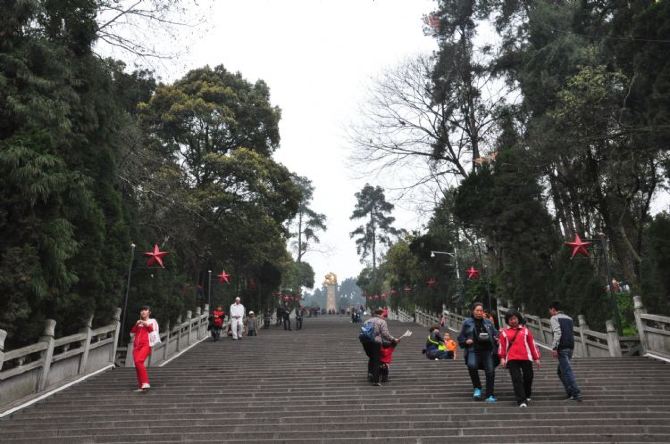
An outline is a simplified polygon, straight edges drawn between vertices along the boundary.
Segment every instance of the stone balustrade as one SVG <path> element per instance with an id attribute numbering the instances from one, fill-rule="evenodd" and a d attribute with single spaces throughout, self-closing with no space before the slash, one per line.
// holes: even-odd
<path id="1" fill-rule="evenodd" d="M 636 324 L 640 339 L 640 345 L 644 353 L 653 357 L 659 357 L 667 360 L 670 359 L 670 317 L 650 314 L 647 313 L 639 296 L 634 296 L 634 312 Z"/>
<path id="2" fill-rule="evenodd" d="M 619 336 L 611 319 L 606 322 L 606 332 L 599 332 L 589 328 L 585 316 L 580 314 L 576 320 L 574 330 L 575 347 L 574 352 L 574 357 L 617 357 L 635 354 L 640 351 L 640 340 L 638 336 Z M 531 331 L 537 343 L 546 347 L 551 347 L 553 335 L 549 319 L 521 312 L 526 321 L 526 325 Z M 504 301 L 498 298 L 498 315 L 501 322 L 513 303 L 509 302 L 506 307 Z"/>
<path id="3" fill-rule="evenodd" d="M 4 343 L 8 332 L 0 329 L 0 411 L 42 392 L 56 388 L 78 378 L 113 365 L 118 341 L 121 309 L 117 308 L 114 313 L 112 323 L 95 329 L 92 328 L 93 316 L 89 317 L 85 326 L 79 333 L 56 339 L 55 334 L 56 321 L 49 319 L 45 320 L 45 327 L 42 335 L 37 343 L 6 352 L 4 350 Z"/>
<path id="4" fill-rule="evenodd" d="M 159 328 L 161 343 L 153 347 L 151 355 L 147 359 L 146 366 L 157 366 L 194 344 L 208 336 L 207 330 L 209 314 L 209 305 L 205 304 L 204 310 L 196 307 L 195 317 L 190 309 L 186 314 L 186 320 L 182 321 L 181 315 L 177 320 L 176 325 L 170 326 L 169 321 L 166 325 L 164 330 Z M 133 355 L 133 341 L 134 335 L 131 334 L 126 352 L 125 367 L 134 367 Z"/>
<path id="5" fill-rule="evenodd" d="M 14 350 L 5 352 L 4 347 L 7 331 L 0 330 L 0 412 L 9 409 L 42 393 L 55 389 L 79 378 L 115 365 L 119 350 L 126 354 L 125 366 L 133 367 L 132 350 L 132 338 L 127 348 L 123 350 L 116 348 L 119 342 L 121 309 L 117 308 L 114 313 L 112 323 L 95 329 L 92 328 L 93 316 L 89 317 L 84 328 L 78 333 L 60 338 L 55 338 L 55 320 L 46 319 L 44 332 L 37 343 Z M 147 364 L 156 366 L 207 336 L 209 308 L 206 304 L 204 310 L 196 308 L 194 317 L 191 311 L 186 312 L 186 320 L 182 322 L 180 317 L 176 325 L 171 328 L 168 322 L 161 336 L 161 343 L 154 347 Z"/>
<path id="6" fill-rule="evenodd" d="M 574 357 L 617 357 L 638 354 L 643 354 L 653 357 L 670 360 L 670 317 L 650 314 L 646 314 L 640 296 L 634 296 L 634 311 L 638 336 L 619 336 L 611 319 L 606 322 L 606 332 L 599 332 L 590 329 L 583 315 L 578 315 L 575 324 L 575 348 Z M 405 322 L 415 322 L 426 327 L 440 323 L 441 315 L 445 317 L 445 326 L 454 332 L 458 332 L 465 317 L 458 314 L 443 310 L 443 314 L 434 313 L 415 307 L 413 315 L 401 309 L 391 310 L 389 314 L 389 319 Z M 526 320 L 526 325 L 531 331 L 537 343 L 546 347 L 551 347 L 553 335 L 549 319 L 521 312 Z M 502 300 L 497 299 L 498 319 L 503 323 L 505 314 L 510 310 L 511 302 L 507 304 Z"/>

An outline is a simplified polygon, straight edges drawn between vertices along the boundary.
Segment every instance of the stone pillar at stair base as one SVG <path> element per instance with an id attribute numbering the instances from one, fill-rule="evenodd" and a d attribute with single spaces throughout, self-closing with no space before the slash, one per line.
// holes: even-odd
<path id="1" fill-rule="evenodd" d="M 640 345 L 642 349 L 643 356 L 648 350 L 648 345 L 646 333 L 645 328 L 645 324 L 640 316 L 647 313 L 646 309 L 644 307 L 640 296 L 633 296 L 634 306 L 634 313 L 636 325 L 640 341 Z"/>
<path id="2" fill-rule="evenodd" d="M 42 371 L 38 379 L 37 388 L 38 392 L 43 390 L 46 386 L 47 381 L 52 359 L 53 358 L 55 329 L 56 321 L 48 318 L 45 322 L 45 329 L 42 336 L 39 341 L 46 343 L 47 347 L 42 354 Z"/>
<path id="3" fill-rule="evenodd" d="M 622 355 L 620 341 L 618 333 L 616 329 L 612 320 L 607 320 L 606 323 L 607 337 L 608 337 L 607 341 L 608 345 L 609 353 L 611 357 L 621 357 Z"/>
<path id="4" fill-rule="evenodd" d="M 113 345 L 110 352 L 110 363 L 114 364 L 116 361 L 116 356 L 120 334 L 121 328 L 120 322 L 121 308 L 117 308 L 114 310 L 113 319 L 115 326 L 114 334 L 113 336 L 114 340 Z"/>
<path id="5" fill-rule="evenodd" d="M 83 342 L 84 350 L 80 357 L 79 367 L 78 370 L 78 374 L 82 374 L 86 372 L 87 367 L 92 335 L 92 328 L 93 314 L 87 319 L 86 326 L 80 331 L 86 335 L 86 337 Z"/>
<path id="6" fill-rule="evenodd" d="M 4 330 L 0 329 L 0 369 L 1 371 L 3 365 L 4 359 L 4 345 L 7 334 L 8 333 Z"/>

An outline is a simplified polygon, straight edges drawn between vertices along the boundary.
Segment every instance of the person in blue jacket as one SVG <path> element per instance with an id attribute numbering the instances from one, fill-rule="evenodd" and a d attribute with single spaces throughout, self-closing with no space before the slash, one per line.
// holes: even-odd
<path id="1" fill-rule="evenodd" d="M 495 403 L 496 399 L 494 394 L 495 374 L 495 364 L 494 360 L 497 355 L 497 342 L 498 332 L 491 321 L 484 318 L 483 304 L 476 302 L 472 306 L 472 316 L 464 321 L 458 339 L 459 346 L 464 349 L 464 357 L 474 389 L 473 398 L 477 400 L 482 400 L 482 386 L 478 371 L 483 368 L 486 379 L 486 386 L 484 398 L 487 403 Z"/>

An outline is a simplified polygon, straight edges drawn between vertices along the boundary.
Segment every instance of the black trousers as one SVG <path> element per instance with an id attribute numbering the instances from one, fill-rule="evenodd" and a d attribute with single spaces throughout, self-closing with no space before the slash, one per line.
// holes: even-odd
<path id="1" fill-rule="evenodd" d="M 290 318 L 284 318 L 283 321 L 283 326 L 284 330 L 291 330 L 291 327 Z"/>
<path id="2" fill-rule="evenodd" d="M 514 360 L 506 362 L 511 377 L 517 404 L 526 403 L 526 399 L 531 397 L 532 385 L 534 374 L 532 365 L 532 361 L 524 360 Z"/>
<path id="3" fill-rule="evenodd" d="M 368 362 L 368 374 L 372 374 L 372 383 L 380 383 L 380 367 L 381 345 L 380 343 L 373 341 L 370 342 L 362 342 L 365 352 L 369 359 Z"/>
<path id="4" fill-rule="evenodd" d="M 299 330 L 303 327 L 302 326 L 303 321 L 302 317 L 297 317 L 296 320 L 296 329 Z"/>

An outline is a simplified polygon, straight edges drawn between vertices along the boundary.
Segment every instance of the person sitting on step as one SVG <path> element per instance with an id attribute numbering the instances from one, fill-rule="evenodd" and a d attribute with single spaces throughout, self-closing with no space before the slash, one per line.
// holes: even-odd
<path id="1" fill-rule="evenodd" d="M 423 351 L 428 359 L 434 360 L 445 359 L 453 359 L 453 353 L 447 352 L 444 340 L 440 333 L 440 329 L 439 325 L 432 325 L 429 329 L 429 335 L 426 341 L 425 347 Z"/>
<path id="2" fill-rule="evenodd" d="M 456 352 L 458 345 L 456 341 L 452 339 L 449 333 L 445 331 L 444 334 L 444 346 L 446 351 L 449 356 L 448 360 L 449 359 L 456 359 Z"/>

